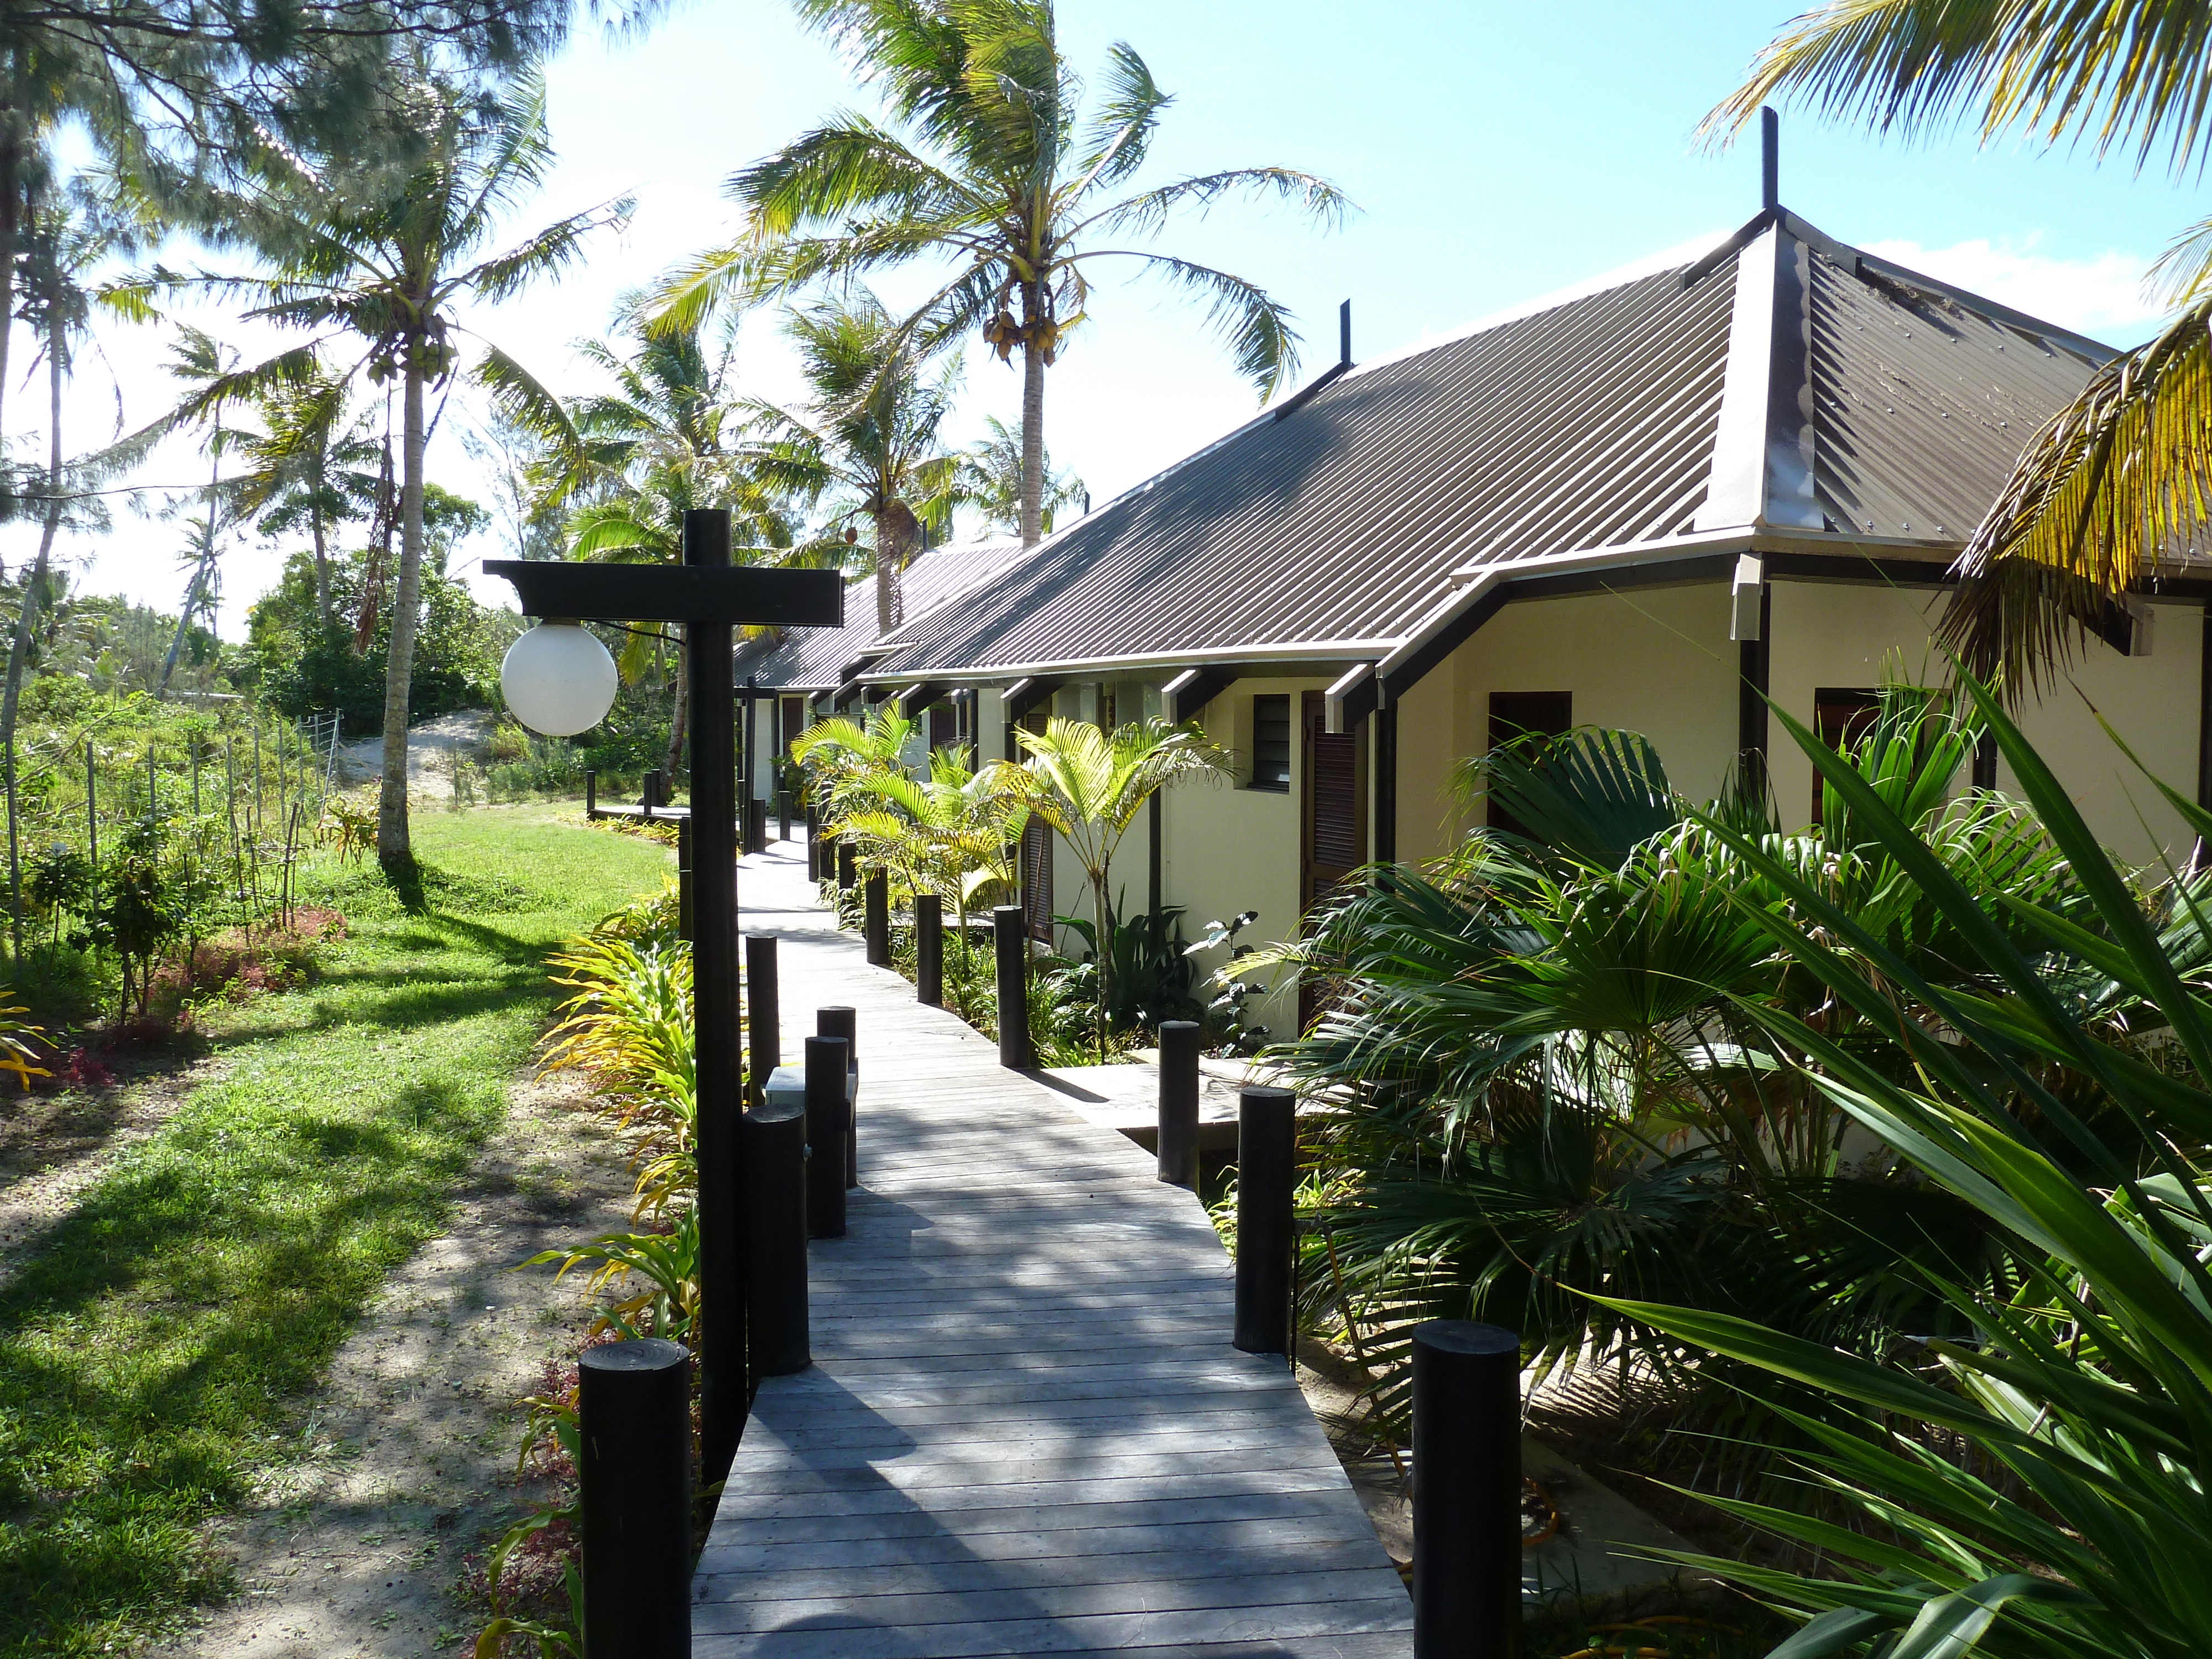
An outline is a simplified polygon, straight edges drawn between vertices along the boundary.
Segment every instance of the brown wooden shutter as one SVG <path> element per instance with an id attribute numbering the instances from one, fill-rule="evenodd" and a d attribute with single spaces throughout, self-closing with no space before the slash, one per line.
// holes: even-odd
<path id="1" fill-rule="evenodd" d="M 935 749 L 950 746 L 957 741 L 957 720 L 955 710 L 948 704 L 941 702 L 931 706 L 927 712 L 928 744 L 931 748 Z"/>
<path id="2" fill-rule="evenodd" d="M 1020 842 L 1019 871 L 1025 925 L 1030 937 L 1050 944 L 1053 911 L 1053 832 L 1049 825 L 1033 813 L 1026 823 Z"/>
<path id="3" fill-rule="evenodd" d="M 1312 738 L 1313 788 L 1313 862 L 1317 866 L 1348 868 L 1362 862 L 1358 836 L 1358 805 L 1355 737 L 1317 732 Z"/>

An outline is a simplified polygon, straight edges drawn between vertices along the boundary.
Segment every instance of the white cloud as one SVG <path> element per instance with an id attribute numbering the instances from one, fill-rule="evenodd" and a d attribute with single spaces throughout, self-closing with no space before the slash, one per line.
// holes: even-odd
<path id="1" fill-rule="evenodd" d="M 2120 345 L 2139 343 L 2163 313 L 2146 295 L 2145 280 L 2153 260 L 2142 255 L 2114 250 L 2085 258 L 2059 258 L 2038 251 L 2039 234 L 1999 243 L 1979 238 L 1936 248 L 1905 240 L 1865 243 L 1866 251 L 2058 325 Z"/>

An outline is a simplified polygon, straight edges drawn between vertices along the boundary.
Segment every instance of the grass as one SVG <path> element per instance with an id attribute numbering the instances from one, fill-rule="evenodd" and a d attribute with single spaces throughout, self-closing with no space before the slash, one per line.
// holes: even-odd
<path id="1" fill-rule="evenodd" d="M 527 806 L 417 819 L 422 880 L 402 893 L 370 866 L 325 867 L 305 896 L 346 913 L 351 937 L 326 950 L 317 983 L 210 1012 L 202 1025 L 224 1073 L 197 1087 L 168 1125 L 100 1179 L 0 1297 L 0 1659 L 124 1651 L 231 1588 L 204 1535 L 208 1521 L 243 1504 L 264 1473 L 300 1454 L 301 1405 L 386 1273 L 441 1227 L 449 1194 L 504 1112 L 506 1084 L 527 1059 L 553 1000 L 542 962 L 549 947 L 660 878 L 667 855 L 651 843 L 555 822 L 556 809 Z"/>

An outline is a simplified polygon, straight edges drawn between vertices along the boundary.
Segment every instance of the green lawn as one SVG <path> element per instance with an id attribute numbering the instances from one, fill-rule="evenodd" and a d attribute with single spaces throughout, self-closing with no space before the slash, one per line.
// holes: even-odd
<path id="1" fill-rule="evenodd" d="M 553 1001 L 542 963 L 548 947 L 660 879 L 668 855 L 652 843 L 555 822 L 551 810 L 526 807 L 417 817 L 421 890 L 398 895 L 368 866 L 322 871 L 303 896 L 344 911 L 351 936 L 325 951 L 318 983 L 211 1013 L 203 1025 L 229 1073 L 198 1088 L 167 1126 L 94 1187 L 42 1256 L 0 1295 L 0 1656 L 92 1654 L 121 1649 L 227 1589 L 222 1568 L 201 1547 L 203 1523 L 246 1498 L 259 1473 L 288 1457 L 301 1402 L 386 1273 L 441 1227 L 447 1195 L 503 1113 L 505 1084 L 526 1061 Z"/>

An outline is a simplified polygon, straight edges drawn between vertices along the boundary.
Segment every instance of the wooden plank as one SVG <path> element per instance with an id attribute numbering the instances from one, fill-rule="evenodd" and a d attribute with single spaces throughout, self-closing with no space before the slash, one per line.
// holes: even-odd
<path id="1" fill-rule="evenodd" d="M 1153 1659 L 1407 1659 L 1411 1607 L 1325 1437 L 1281 1360 L 1237 1353 L 1229 1344 L 1233 1266 L 1194 1195 L 1157 1181 L 1152 1158 L 1113 1131 L 1085 1121 L 1052 1090 L 997 1066 L 994 1046 L 865 960 L 812 901 L 795 848 L 780 846 L 741 869 L 746 926 L 778 931 L 786 1049 L 811 1024 L 807 1008 L 841 1002 L 859 1010 L 860 1190 L 849 1194 L 848 1236 L 810 1248 L 813 1367 L 763 1383 L 695 1581 L 694 1659 L 1006 1659 L 1032 1654 L 1090 1659 L 1139 1651 Z"/>

